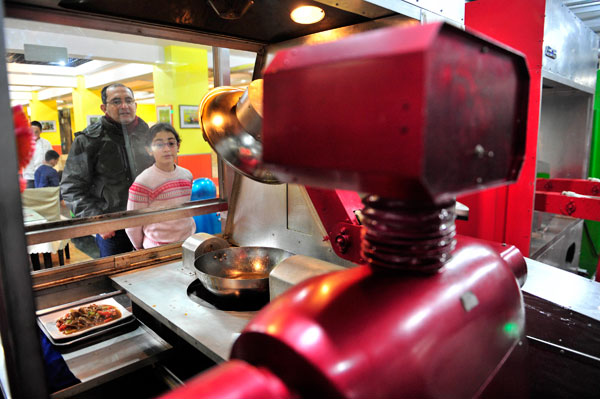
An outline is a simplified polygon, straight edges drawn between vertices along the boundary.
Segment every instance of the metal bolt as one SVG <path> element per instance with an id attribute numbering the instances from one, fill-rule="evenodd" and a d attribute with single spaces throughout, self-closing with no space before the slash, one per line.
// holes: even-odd
<path id="1" fill-rule="evenodd" d="M 476 180 L 477 184 L 481 184 L 483 180 L 481 177 L 477 177 Z"/>
<path id="2" fill-rule="evenodd" d="M 576 210 L 576 206 L 574 202 L 572 201 L 568 201 L 570 202 L 566 205 L 565 210 L 568 215 L 572 215 Z"/>
<path id="3" fill-rule="evenodd" d="M 485 154 L 485 150 L 483 146 L 479 144 L 478 143 L 475 147 L 474 152 L 477 157 L 481 159 L 482 158 L 483 158 Z"/>

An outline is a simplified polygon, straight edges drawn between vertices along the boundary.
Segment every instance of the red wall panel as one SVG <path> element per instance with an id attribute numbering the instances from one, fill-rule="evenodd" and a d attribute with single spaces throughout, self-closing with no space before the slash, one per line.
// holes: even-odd
<path id="1" fill-rule="evenodd" d="M 218 186 L 218 178 L 212 176 L 212 165 L 211 156 L 212 155 L 209 153 L 204 154 L 178 155 L 178 165 L 187 169 L 192 173 L 194 179 L 205 177 L 210 178 Z"/>
<path id="2" fill-rule="evenodd" d="M 539 121 L 541 90 L 541 75 L 545 4 L 545 0 L 479 0 L 466 4 L 465 21 L 467 28 L 474 29 L 522 52 L 526 55 L 531 80 L 525 161 L 518 181 L 507 188 L 491 189 L 481 193 L 457 198 L 470 208 L 469 222 L 457 222 L 459 233 L 490 240 L 509 243 L 518 247 L 526 257 L 529 253 L 535 180 L 535 167 Z"/>

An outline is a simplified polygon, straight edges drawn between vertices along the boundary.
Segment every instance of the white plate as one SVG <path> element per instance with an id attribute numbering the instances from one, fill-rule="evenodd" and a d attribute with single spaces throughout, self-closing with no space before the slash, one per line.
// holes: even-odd
<path id="1" fill-rule="evenodd" d="M 67 308 L 51 313 L 39 317 L 41 324 L 46 330 L 51 337 L 55 340 L 59 340 L 70 339 L 93 331 L 111 326 L 124 320 L 132 316 L 132 313 L 122 306 L 113 298 L 109 298 L 78 305 L 71 308 Z M 101 305 L 109 305 L 113 306 L 119 310 L 121 314 L 121 318 L 80 331 L 69 334 L 63 334 L 56 326 L 56 321 L 68 313 L 72 309 L 78 309 L 92 304 Z"/>

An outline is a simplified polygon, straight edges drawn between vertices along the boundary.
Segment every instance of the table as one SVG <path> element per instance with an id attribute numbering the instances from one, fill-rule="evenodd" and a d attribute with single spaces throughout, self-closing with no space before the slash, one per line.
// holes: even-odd
<path id="1" fill-rule="evenodd" d="M 44 264 L 44 268 L 53 267 L 51 253 L 58 253 L 60 266 L 64 264 L 64 255 L 68 260 L 70 257 L 68 245 L 70 240 L 63 240 L 26 246 L 28 250 L 34 271 L 41 268 L 38 254 L 43 254 Z M 23 213 L 24 225 L 28 226 L 45 223 L 48 220 L 33 209 L 28 207 L 23 207 Z"/>

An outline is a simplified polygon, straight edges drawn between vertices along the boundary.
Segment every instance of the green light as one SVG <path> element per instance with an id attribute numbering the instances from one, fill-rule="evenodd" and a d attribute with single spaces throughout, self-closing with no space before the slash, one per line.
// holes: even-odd
<path id="1" fill-rule="evenodd" d="M 503 331 L 507 336 L 516 338 L 520 336 L 520 330 L 518 324 L 514 322 L 507 322 L 503 327 Z"/>

